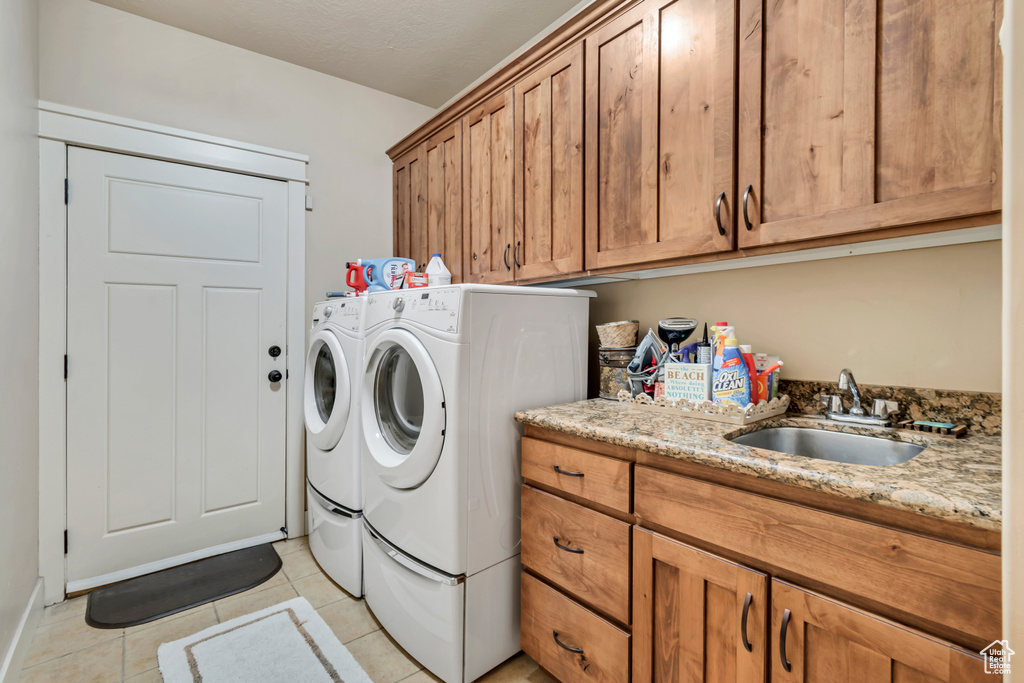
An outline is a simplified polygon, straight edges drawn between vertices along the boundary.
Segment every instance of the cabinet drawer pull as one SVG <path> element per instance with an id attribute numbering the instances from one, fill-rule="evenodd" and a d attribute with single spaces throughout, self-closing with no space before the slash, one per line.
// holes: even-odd
<path id="1" fill-rule="evenodd" d="M 518 251 L 521 243 L 522 242 L 518 240 L 513 251 L 513 260 L 517 269 L 521 269 L 521 265 L 518 259 Z"/>
<path id="2" fill-rule="evenodd" d="M 586 475 L 582 472 L 565 471 L 561 469 L 557 464 L 553 466 L 555 472 L 562 475 L 576 477 L 582 477 Z"/>
<path id="3" fill-rule="evenodd" d="M 553 638 L 557 645 L 566 650 L 573 653 L 582 655 L 584 651 L 582 648 L 576 647 L 571 647 L 566 645 L 559 640 L 558 633 L 557 631 L 553 631 Z"/>
<path id="4" fill-rule="evenodd" d="M 748 215 L 748 203 L 749 197 L 753 189 L 752 185 L 748 185 L 743 196 L 743 214 L 745 226 L 748 231 L 751 231 L 753 227 Z"/>
<path id="5" fill-rule="evenodd" d="M 752 594 L 747 592 L 743 608 L 741 622 L 741 637 L 743 645 L 747 652 L 752 652 L 752 645 L 748 639 L 747 634 L 747 627 L 749 610 L 752 603 Z"/>
<path id="6" fill-rule="evenodd" d="M 553 541 L 556 546 L 561 549 L 568 552 L 578 554 L 583 554 L 584 550 L 581 548 L 574 548 L 564 545 L 559 542 L 559 537 L 553 536 Z"/>
<path id="7" fill-rule="evenodd" d="M 779 646 L 779 653 L 783 668 L 787 672 L 791 672 L 791 664 L 787 657 L 787 649 L 786 642 L 789 623 L 791 619 L 791 610 L 785 609 L 780 631 Z"/>
<path id="8" fill-rule="evenodd" d="M 726 196 L 726 192 L 721 192 L 718 197 L 715 204 L 715 216 L 718 232 L 723 236 L 727 234 L 722 224 L 721 215 L 721 207 Z"/>
<path id="9" fill-rule="evenodd" d="M 506 248 L 504 252 L 504 258 L 503 256 L 504 263 L 507 271 L 512 269 L 508 261 L 508 256 L 511 245 L 510 243 L 506 244 Z"/>

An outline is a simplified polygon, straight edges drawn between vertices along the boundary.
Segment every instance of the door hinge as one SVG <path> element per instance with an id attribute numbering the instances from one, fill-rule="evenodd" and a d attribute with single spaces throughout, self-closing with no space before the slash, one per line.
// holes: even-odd
<path id="1" fill-rule="evenodd" d="M 63 362 L 64 368 L 64 379 L 67 380 L 68 376 L 68 357 L 65 353 Z"/>
<path id="2" fill-rule="evenodd" d="M 64 203 L 67 205 L 69 202 L 69 179 L 65 178 L 64 181 Z"/>
<path id="3" fill-rule="evenodd" d="M 68 553 L 68 532 L 66 528 L 64 531 L 64 554 L 67 555 Z"/>

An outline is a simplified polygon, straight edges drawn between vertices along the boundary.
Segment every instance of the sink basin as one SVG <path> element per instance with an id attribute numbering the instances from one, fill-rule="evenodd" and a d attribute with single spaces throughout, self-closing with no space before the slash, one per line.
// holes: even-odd
<path id="1" fill-rule="evenodd" d="M 736 436 L 730 441 L 748 446 L 811 458 L 858 465 L 877 466 L 890 466 L 907 462 L 925 449 L 920 445 L 875 437 L 810 428 L 786 427 L 773 427 Z"/>

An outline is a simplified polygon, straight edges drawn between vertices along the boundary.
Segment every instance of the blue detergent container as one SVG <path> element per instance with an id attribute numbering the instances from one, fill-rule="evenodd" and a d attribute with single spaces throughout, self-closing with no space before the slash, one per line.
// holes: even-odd
<path id="1" fill-rule="evenodd" d="M 364 268 L 364 278 L 368 285 L 367 292 L 377 292 L 388 291 L 400 287 L 404 273 L 415 271 L 416 265 L 415 260 L 396 257 L 386 257 L 377 259 L 360 259 L 356 262 Z"/>

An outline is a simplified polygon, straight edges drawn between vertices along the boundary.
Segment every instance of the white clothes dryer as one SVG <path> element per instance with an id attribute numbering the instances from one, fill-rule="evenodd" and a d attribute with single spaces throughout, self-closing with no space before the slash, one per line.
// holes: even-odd
<path id="1" fill-rule="evenodd" d="M 314 308 L 305 368 L 304 407 L 307 442 L 307 526 L 311 552 L 328 575 L 344 589 L 355 596 L 362 596 L 362 549 L 361 538 L 363 501 L 360 471 L 362 446 L 359 384 L 362 373 L 366 297 L 343 297 L 317 303 Z"/>
<path id="2" fill-rule="evenodd" d="M 589 291 L 486 285 L 455 285 L 375 294 L 367 303 L 365 360 L 362 381 L 365 595 L 370 608 L 393 638 L 435 675 L 450 683 L 474 680 L 519 650 L 519 572 L 520 428 L 512 416 L 518 410 L 585 399 Z"/>

